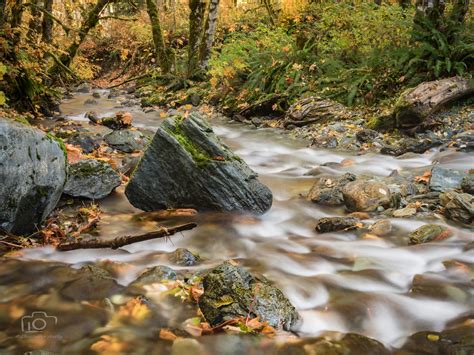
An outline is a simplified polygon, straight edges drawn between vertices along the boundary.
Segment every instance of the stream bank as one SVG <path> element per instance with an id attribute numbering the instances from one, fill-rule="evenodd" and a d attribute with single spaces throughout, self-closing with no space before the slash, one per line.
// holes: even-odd
<path id="1" fill-rule="evenodd" d="M 197 216 L 199 228 L 167 241 L 147 241 L 116 250 L 59 252 L 49 247 L 22 250 L 2 265 L 5 313 L 4 343 L 14 352 L 17 348 L 40 349 L 52 340 L 53 348 L 74 352 L 92 348 L 96 350 L 125 341 L 132 347 L 122 351 L 175 351 L 186 349 L 221 353 L 223 345 L 231 353 L 241 353 L 242 349 L 262 353 L 284 353 L 291 349 L 310 352 L 312 348 L 336 353 L 346 346 L 353 353 L 360 353 L 358 346 L 372 353 L 382 353 L 388 349 L 404 348 L 407 353 L 421 347 L 439 352 L 472 347 L 472 307 L 473 303 L 472 276 L 474 261 L 471 230 L 451 222 L 438 213 L 421 213 L 423 206 L 412 216 L 381 216 L 386 209 L 362 219 L 366 224 L 388 219 L 392 229 L 386 238 L 355 230 L 317 234 L 314 230 L 317 219 L 349 215 L 344 207 L 315 204 L 305 198 L 320 174 L 329 174 L 335 178 L 348 173 L 384 181 L 397 170 L 403 182 L 411 182 L 438 162 L 441 167 L 466 171 L 474 167 L 470 154 L 455 149 L 437 150 L 398 158 L 370 153 L 359 156 L 349 152 L 308 148 L 305 141 L 291 138 L 283 131 L 272 128 L 254 128 L 234 122 L 214 114 L 209 119 L 215 131 L 231 149 L 249 164 L 272 191 L 274 198 L 272 209 L 261 217 L 204 213 Z M 202 270 L 209 269 L 231 258 L 254 273 L 261 273 L 283 291 L 303 318 L 297 340 L 287 333 L 281 345 L 277 335 L 269 345 L 265 339 L 225 335 L 175 340 L 160 329 L 172 329 L 172 333 L 182 338 L 189 338 L 185 321 L 196 317 L 196 309 L 187 303 L 181 303 L 181 296 L 188 297 L 187 281 Z M 184 107 L 179 110 L 143 110 L 134 104 L 138 99 L 132 96 L 108 97 L 108 92 L 100 91 L 95 105 L 85 104 L 92 97 L 90 93 L 77 94 L 63 102 L 62 109 L 65 119 L 62 130 L 92 130 L 102 136 L 111 132 L 101 126 L 89 126 L 85 113 L 93 108 L 100 117 L 108 117 L 120 110 L 130 111 L 143 135 L 152 135 L 166 116 L 198 108 Z M 106 198 L 98 202 L 103 213 L 97 228 L 98 236 L 111 237 L 140 233 L 156 229 L 156 221 L 138 221 L 131 217 L 140 212 L 128 203 L 121 186 Z M 124 295 L 145 269 L 159 265 L 171 267 L 185 283 L 172 284 L 173 295 L 167 294 L 169 283 L 152 283 L 141 292 L 146 297 L 138 302 L 131 295 Z M 20 318 L 40 309 L 62 322 L 64 332 L 46 337 L 20 337 Z M 409 246 L 408 234 L 429 222 L 449 228 L 452 236 L 444 241 Z M 178 248 L 186 248 L 200 258 L 190 263 L 175 255 Z M 358 333 L 376 339 L 380 344 L 348 333 Z M 77 279 L 78 271 L 89 276 Z M 322 340 L 316 336 L 326 336 L 335 340 Z M 140 319 L 141 311 L 149 315 Z M 199 111 L 210 113 L 205 107 Z"/>

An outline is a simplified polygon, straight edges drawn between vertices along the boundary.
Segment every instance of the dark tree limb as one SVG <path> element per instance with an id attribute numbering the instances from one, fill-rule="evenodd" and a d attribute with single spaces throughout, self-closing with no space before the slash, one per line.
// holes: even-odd
<path id="1" fill-rule="evenodd" d="M 161 69 L 163 74 L 165 74 L 171 71 L 172 63 L 172 58 L 171 53 L 165 44 L 161 27 L 158 9 L 157 5 L 155 0 L 146 0 L 147 10 L 150 20 L 152 28 L 152 33 L 155 52 L 156 59 Z"/>
<path id="2" fill-rule="evenodd" d="M 138 242 L 168 237 L 178 232 L 192 229 L 196 227 L 197 223 L 188 223 L 170 228 L 166 228 L 162 227 L 161 229 L 156 231 L 134 236 L 124 236 L 109 240 L 104 240 L 95 238 L 88 240 L 80 239 L 76 242 L 64 243 L 58 245 L 56 249 L 60 251 L 67 251 L 81 249 L 89 249 L 106 248 L 117 249 L 124 246 Z"/>
<path id="3" fill-rule="evenodd" d="M 69 30 L 67 30 L 61 22 L 52 15 L 53 7 L 53 0 L 44 0 L 44 9 L 42 9 L 44 13 L 43 17 L 42 26 L 42 41 L 46 43 L 52 43 L 53 39 L 53 20 L 59 23 L 63 28 L 68 35 Z"/>

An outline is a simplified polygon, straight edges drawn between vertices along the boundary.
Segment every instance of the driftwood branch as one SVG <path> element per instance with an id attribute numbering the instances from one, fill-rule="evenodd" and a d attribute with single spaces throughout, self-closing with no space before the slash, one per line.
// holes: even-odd
<path id="1" fill-rule="evenodd" d="M 67 251 L 79 249 L 85 249 L 108 248 L 115 249 L 138 242 L 154 239 L 165 238 L 179 232 L 192 229 L 196 227 L 197 223 L 187 223 L 185 224 L 170 228 L 165 228 L 163 227 L 159 230 L 135 236 L 124 236 L 109 240 L 105 240 L 94 238 L 95 239 L 86 240 L 82 239 L 74 242 L 60 244 L 55 248 L 60 251 Z"/>
<path id="2" fill-rule="evenodd" d="M 112 19 L 123 21 L 135 21 L 139 20 L 137 18 L 133 18 L 121 17 L 117 16 L 107 15 L 108 16 L 103 16 L 99 17 L 99 20 L 103 20 Z"/>

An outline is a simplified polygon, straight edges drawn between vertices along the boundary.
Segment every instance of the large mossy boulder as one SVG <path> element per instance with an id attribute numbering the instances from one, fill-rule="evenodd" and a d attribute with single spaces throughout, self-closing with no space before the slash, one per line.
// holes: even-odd
<path id="1" fill-rule="evenodd" d="M 299 314 L 280 290 L 272 285 L 263 277 L 257 278 L 244 269 L 229 262 L 226 262 L 207 272 L 203 279 L 204 292 L 199 301 L 199 306 L 207 321 L 213 326 L 238 317 L 259 317 L 261 321 L 266 321 L 275 328 L 288 330 L 293 329 L 298 325 L 300 318 Z"/>
<path id="2" fill-rule="evenodd" d="M 155 135 L 133 175 L 126 189 L 126 194 L 129 200 L 135 207 L 148 211 L 171 208 L 191 208 L 202 211 L 210 210 L 219 211 L 250 212 L 260 214 L 268 210 L 272 203 L 272 192 L 257 179 L 257 174 L 248 167 L 246 163 L 227 148 L 214 133 L 211 128 L 196 112 L 186 118 L 175 117 L 165 120 Z"/>
<path id="3" fill-rule="evenodd" d="M 37 225 L 43 221 L 55 207 L 62 193 L 66 177 L 66 161 L 65 154 L 59 143 L 39 130 L 13 121 L 0 118 L 0 227 L 11 233 L 19 235 L 31 233 L 35 230 Z"/>

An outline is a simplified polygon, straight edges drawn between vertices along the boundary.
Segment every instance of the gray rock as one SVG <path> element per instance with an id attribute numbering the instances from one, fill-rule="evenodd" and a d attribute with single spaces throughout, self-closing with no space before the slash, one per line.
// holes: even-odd
<path id="1" fill-rule="evenodd" d="M 92 97 L 97 99 L 101 98 L 101 96 L 99 92 L 93 92 Z"/>
<path id="2" fill-rule="evenodd" d="M 96 134 L 92 134 L 87 132 L 76 132 L 66 140 L 70 144 L 78 146 L 82 149 L 84 153 L 88 154 L 93 152 L 94 150 L 98 149 L 103 141 L 103 139 L 100 135 Z"/>
<path id="3" fill-rule="evenodd" d="M 470 152 L 474 151 L 474 130 L 469 130 L 458 134 L 452 138 L 452 141 L 447 144 L 447 147 L 455 147 L 457 151 Z"/>
<path id="4" fill-rule="evenodd" d="M 92 199 L 101 199 L 107 196 L 117 187 L 121 184 L 121 179 L 118 173 L 107 163 L 92 159 L 86 159 L 69 166 L 68 171 L 68 178 L 64 189 L 64 193 L 74 197 L 84 197 Z"/>
<path id="5" fill-rule="evenodd" d="M 377 131 L 370 129 L 362 129 L 356 133 L 356 137 L 359 142 L 366 143 L 372 142 L 379 134 Z"/>
<path id="6" fill-rule="evenodd" d="M 139 276 L 136 280 L 132 282 L 130 286 L 140 286 L 149 284 L 162 282 L 164 280 L 176 280 L 177 276 L 176 272 L 172 269 L 166 266 L 158 265 L 159 266 L 152 267 L 147 269 L 141 274 Z"/>
<path id="7" fill-rule="evenodd" d="M 440 200 L 442 205 L 445 209 L 445 213 L 446 217 L 450 219 L 467 225 L 471 225 L 474 221 L 474 196 L 470 194 L 466 193 L 458 193 L 454 191 L 450 190 L 440 194 Z"/>
<path id="8" fill-rule="evenodd" d="M 35 227 L 43 221 L 55 207 L 62 193 L 66 177 L 66 165 L 65 152 L 61 149 L 60 144 L 39 130 L 16 122 L 0 118 L 0 227 L 14 234 L 27 234 L 35 231 Z"/>
<path id="9" fill-rule="evenodd" d="M 367 212 L 376 211 L 380 206 L 386 208 L 390 207 L 391 201 L 391 195 L 390 191 L 386 185 L 380 182 L 362 181 L 353 181 L 346 184 L 342 190 L 345 205 L 349 210 L 354 211 Z"/>
<path id="10" fill-rule="evenodd" d="M 467 176 L 468 174 L 460 171 L 451 169 L 443 168 L 439 166 L 434 166 L 431 171 L 431 176 L 429 182 L 429 186 L 432 191 L 437 191 L 442 192 L 451 189 L 455 189 L 460 188 L 463 178 Z"/>
<path id="11" fill-rule="evenodd" d="M 307 198 L 311 201 L 315 203 L 334 206 L 341 205 L 344 203 L 342 192 L 342 188 L 348 183 L 355 180 L 356 176 L 350 173 L 346 173 L 343 175 L 338 177 L 330 176 L 322 176 L 318 178 L 312 187 L 308 194 Z"/>
<path id="12" fill-rule="evenodd" d="M 225 147 L 213 132 L 211 127 L 196 113 L 192 113 L 185 119 L 178 117 L 166 119 L 158 130 L 132 177 L 126 189 L 126 194 L 130 202 L 136 207 L 146 211 L 170 208 L 193 208 L 201 211 L 208 210 L 263 213 L 271 207 L 272 201 L 272 192 L 257 179 L 257 174 L 249 168 L 245 162 Z"/>
<path id="13" fill-rule="evenodd" d="M 144 150 L 148 142 L 148 138 L 140 132 L 136 130 L 124 129 L 126 130 L 117 130 L 113 131 L 105 136 L 104 138 L 107 144 L 117 150 L 127 153 Z"/>
<path id="14" fill-rule="evenodd" d="M 411 138 L 403 138 L 395 145 L 391 145 L 383 147 L 380 152 L 382 154 L 398 156 L 411 152 L 421 154 L 430 149 L 437 146 L 441 145 L 442 143 L 439 139 L 423 138 L 425 139 L 417 138 L 419 139 Z"/>
<path id="15" fill-rule="evenodd" d="M 85 99 L 84 105 L 90 106 L 93 105 L 98 105 L 98 101 L 94 99 L 87 99 L 86 101 Z"/>
<path id="16" fill-rule="evenodd" d="M 220 324 L 225 321 L 239 317 L 259 317 L 261 321 L 266 321 L 275 328 L 288 330 L 293 329 L 297 326 L 300 318 L 299 314 L 280 290 L 272 285 L 263 277 L 257 278 L 241 267 L 226 262 L 207 272 L 203 279 L 204 292 L 199 301 L 199 306 L 207 321 L 213 326 Z"/>
<path id="17" fill-rule="evenodd" d="M 89 93 L 91 90 L 90 85 L 88 83 L 84 82 L 77 86 L 75 90 L 80 93 Z"/>
<path id="18" fill-rule="evenodd" d="M 192 266 L 196 264 L 199 260 L 200 258 L 199 256 L 194 254 L 188 250 L 184 248 L 177 248 L 174 252 L 169 255 L 169 260 L 174 263 L 178 265 L 187 266 Z"/>
<path id="19" fill-rule="evenodd" d="M 340 231 L 347 231 L 351 230 L 356 229 L 362 226 L 360 220 L 356 218 L 352 217 L 325 217 L 317 220 L 315 230 L 319 233 L 324 233 Z"/>
<path id="20" fill-rule="evenodd" d="M 465 176 L 462 181 L 461 183 L 461 187 L 464 193 L 474 194 L 474 174 L 470 174 L 466 176 Z"/>

